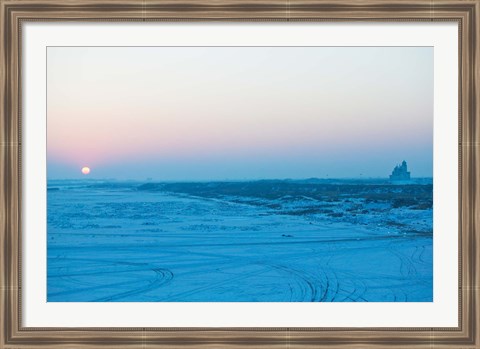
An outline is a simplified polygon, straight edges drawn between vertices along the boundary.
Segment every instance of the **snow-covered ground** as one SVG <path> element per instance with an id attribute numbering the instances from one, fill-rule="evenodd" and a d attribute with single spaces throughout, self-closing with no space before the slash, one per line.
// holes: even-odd
<path id="1" fill-rule="evenodd" d="M 48 302 L 81 301 L 229 302 L 332 302 L 371 301 L 378 302 L 433 301 L 431 184 L 393 186 L 388 184 L 368 185 L 269 182 L 174 184 L 120 182 L 48 181 Z"/>

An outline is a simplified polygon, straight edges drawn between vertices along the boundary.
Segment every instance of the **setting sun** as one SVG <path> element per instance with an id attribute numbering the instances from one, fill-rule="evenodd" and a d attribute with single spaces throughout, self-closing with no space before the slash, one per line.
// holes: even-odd
<path id="1" fill-rule="evenodd" d="M 88 167 L 83 167 L 81 170 L 81 172 L 85 175 L 89 174 L 90 172 L 90 168 Z"/>

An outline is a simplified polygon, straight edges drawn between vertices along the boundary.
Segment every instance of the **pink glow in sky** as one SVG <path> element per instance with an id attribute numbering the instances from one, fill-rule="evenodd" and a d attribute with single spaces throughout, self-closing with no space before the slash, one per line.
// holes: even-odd
<path id="1" fill-rule="evenodd" d="M 100 176 L 128 178 L 189 179 L 320 177 L 326 173 L 335 177 L 351 177 L 360 172 L 373 176 L 385 176 L 397 162 L 407 158 L 413 176 L 432 176 L 433 138 L 433 49 L 428 47 L 194 47 L 107 48 L 97 47 L 49 47 L 47 53 L 48 95 L 47 130 L 49 178 L 73 178 L 86 163 Z"/>

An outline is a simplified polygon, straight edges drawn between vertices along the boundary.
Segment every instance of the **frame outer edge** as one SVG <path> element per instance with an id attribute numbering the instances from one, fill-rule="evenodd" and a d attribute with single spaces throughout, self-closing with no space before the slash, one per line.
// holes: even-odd
<path id="1" fill-rule="evenodd" d="M 463 247 L 467 255 L 462 259 L 463 287 L 462 292 L 464 296 L 461 333 L 440 330 L 426 342 L 428 335 L 425 331 L 395 332 L 389 331 L 375 341 L 375 328 L 371 333 L 350 332 L 339 340 L 333 341 L 327 340 L 336 338 L 332 331 L 296 331 L 292 328 L 281 331 L 247 331 L 162 331 L 154 331 L 147 336 L 144 329 L 107 329 L 103 330 L 73 329 L 43 329 L 21 328 L 19 321 L 19 270 L 19 240 L 14 237 L 19 235 L 20 153 L 19 104 L 19 80 L 18 13 L 25 17 L 40 20 L 44 17 L 78 19 L 100 13 L 93 1 L 62 0 L 0 0 L 0 53 L 1 57 L 0 68 L 0 111 L 0 182 L 2 186 L 0 193 L 0 252 L 0 285 L 2 289 L 0 300 L 0 348 L 78 348 L 100 348 L 136 347 L 161 348 L 238 348 L 267 346 L 271 348 L 300 347 L 305 349 L 333 347 L 378 348 L 388 346 L 416 348 L 480 348 L 477 318 L 480 314 L 479 297 L 480 256 L 478 249 L 480 222 L 478 209 L 480 204 L 479 184 L 480 144 L 478 137 L 480 133 L 479 110 L 480 97 L 479 90 L 480 73 L 479 66 L 479 0 L 433 1 L 439 5 L 452 5 L 452 10 L 445 10 L 445 14 L 459 13 L 461 5 L 470 6 L 469 16 L 464 16 L 464 25 L 470 29 L 468 34 L 464 27 L 462 44 L 463 48 L 461 59 L 464 69 L 461 74 L 462 96 L 459 107 L 463 107 L 462 124 L 462 197 Z M 106 7 L 120 4 L 133 5 L 110 15 L 103 7 L 101 14 L 109 19 L 125 17 L 141 20 L 139 13 L 136 9 L 142 0 L 135 2 L 126 0 L 113 2 L 106 0 L 98 3 Z M 62 3 L 69 5 L 53 12 L 22 9 L 22 4 L 41 6 L 45 4 L 58 5 Z M 213 18 L 226 18 L 249 14 L 245 10 L 227 6 L 228 10 Z M 165 17 L 173 17 L 174 9 L 164 9 L 158 0 L 152 0 L 160 6 L 154 9 L 152 19 L 164 13 Z M 396 4 L 426 4 L 432 1 L 397 0 Z M 279 18 L 278 13 L 265 9 L 266 17 Z M 426 18 L 423 11 L 412 12 L 411 17 Z M 9 3 L 19 9 L 17 13 L 7 11 Z M 169 2 L 172 6 L 181 5 L 182 1 L 174 0 Z M 221 5 L 232 1 L 213 0 L 213 3 Z M 380 3 L 376 1 L 361 0 L 359 4 Z M 266 4 L 280 4 L 280 1 L 264 0 Z M 199 16 L 186 11 L 184 18 Z M 334 1 L 318 0 L 318 4 L 328 4 Z M 358 17 L 372 16 L 374 10 Z M 255 1 L 243 1 L 245 7 Z M 308 17 L 307 10 L 298 17 Z M 83 12 L 82 4 L 90 7 Z M 344 16 L 352 12 L 341 10 Z M 206 14 L 199 11 L 200 17 Z M 256 13 L 250 13 L 252 19 Z"/>
<path id="2" fill-rule="evenodd" d="M 461 219 L 460 223 L 460 242 L 463 253 L 459 258 L 459 270 L 461 281 L 459 292 L 460 302 L 460 331 L 459 335 L 448 338 L 444 332 L 435 333 L 435 346 L 442 348 L 455 348 L 456 344 L 462 344 L 462 348 L 480 348 L 478 319 L 480 312 L 479 303 L 480 291 L 479 286 L 480 270 L 479 263 L 480 259 L 478 247 L 480 227 L 479 222 L 480 184 L 480 139 L 479 104 L 480 100 L 479 87 L 480 78 L 479 61 L 480 46 L 478 42 L 480 35 L 480 1 L 474 1 L 469 8 L 463 19 L 463 26 L 459 43 L 462 53 L 459 60 L 461 70 L 459 74 L 459 88 L 461 89 L 459 97 L 459 110 L 461 114 L 461 126 L 459 130 L 459 141 L 460 161 L 459 168 L 461 176 L 459 182 L 460 204 L 459 211 Z"/>
<path id="3" fill-rule="evenodd" d="M 473 348 L 480 348 L 479 329 L 480 303 L 480 289 L 479 285 L 480 273 L 480 257 L 479 250 L 480 226 L 479 212 L 480 204 L 480 121 L 480 85 L 480 67 L 479 63 L 480 51 L 480 2 L 476 1 L 469 13 L 468 20 L 471 21 L 469 28 L 471 28 L 469 39 L 464 42 L 465 52 L 462 58 L 464 69 L 462 73 L 463 85 L 462 107 L 464 114 L 462 118 L 464 125 L 462 129 L 463 137 L 461 146 L 463 151 L 462 162 L 464 177 L 462 183 L 462 203 L 464 207 L 462 217 L 463 223 L 463 250 L 468 253 L 463 255 L 462 291 L 463 299 L 463 330 L 466 334 Z"/>
<path id="4" fill-rule="evenodd" d="M 5 343 L 10 343 L 19 328 L 19 277 L 21 271 L 19 267 L 19 241 L 20 237 L 19 224 L 20 215 L 19 194 L 19 187 L 20 177 L 18 172 L 20 163 L 19 153 L 20 149 L 19 137 L 20 133 L 19 126 L 19 76 L 18 55 L 19 51 L 18 42 L 18 25 L 13 12 L 9 11 L 8 6 L 2 6 L 3 10 L 2 24 L 4 43 L 4 60 L 6 65 L 5 74 L 6 81 L 3 118 L 5 130 L 6 151 L 4 153 L 3 171 L 4 175 L 3 189 L 5 213 L 5 243 L 4 247 L 5 259 L 4 275 L 6 279 L 5 330 Z"/>
<path id="5" fill-rule="evenodd" d="M 475 143 L 475 148 L 473 152 L 472 174 L 475 178 L 471 192 L 474 197 L 472 202 L 473 206 L 470 211 L 473 215 L 473 230 L 471 244 L 471 258 L 470 265 L 473 269 L 472 273 L 473 279 L 471 285 L 472 292 L 471 296 L 472 302 L 471 309 L 472 313 L 471 318 L 471 326 L 473 341 L 476 348 L 480 348 L 480 256 L 479 244 L 480 240 L 480 1 L 476 1 L 473 14 L 475 23 L 473 35 L 471 42 L 473 52 L 472 67 L 472 84 L 473 90 L 472 92 L 473 102 L 471 119 L 473 124 L 471 126 L 473 134 L 472 139 Z"/>
<path id="6" fill-rule="evenodd" d="M 479 335 L 479 325 L 478 318 L 480 314 L 479 301 L 480 290 L 479 286 L 480 266 L 480 257 L 478 247 L 480 227 L 479 222 L 480 184 L 480 138 L 479 107 L 480 97 L 479 84 L 480 80 L 479 59 L 480 44 L 477 42 L 480 34 L 480 2 L 476 1 L 470 9 L 465 19 L 465 32 L 468 31 L 468 37 L 464 36 L 462 41 L 463 53 L 461 58 L 462 70 L 461 78 L 462 82 L 461 86 L 462 92 L 461 107 L 463 111 L 462 120 L 461 156 L 462 176 L 461 180 L 462 228 L 461 232 L 462 240 L 462 249 L 465 253 L 461 256 L 462 264 L 462 282 L 461 286 L 462 306 L 462 317 L 461 321 L 462 331 L 466 336 L 466 344 L 475 348 L 480 348 Z"/>
<path id="7" fill-rule="evenodd" d="M 6 290 L 7 286 L 5 277 L 7 261 L 6 256 L 6 241 L 7 228 L 5 219 L 6 215 L 6 206 L 5 189 L 6 185 L 5 176 L 6 167 L 5 160 L 5 154 L 8 149 L 6 145 L 5 104 L 5 96 L 7 80 L 5 75 L 6 71 L 5 52 L 4 46 L 5 38 L 4 24 L 5 12 L 4 3 L 0 1 L 0 76 L 0 348 L 5 344 L 6 322 L 6 314 L 7 294 Z"/>

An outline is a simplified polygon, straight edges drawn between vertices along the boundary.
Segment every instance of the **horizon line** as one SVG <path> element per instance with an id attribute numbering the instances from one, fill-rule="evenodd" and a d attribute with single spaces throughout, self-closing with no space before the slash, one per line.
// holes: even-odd
<path id="1" fill-rule="evenodd" d="M 294 178 L 253 178 L 233 179 L 229 178 L 221 179 L 171 179 L 145 178 L 143 179 L 127 178 L 122 179 L 118 178 L 89 178 L 83 177 L 81 178 L 47 178 L 47 181 L 58 180 L 63 181 L 67 180 L 84 181 L 88 180 L 103 181 L 123 181 L 162 182 L 228 182 L 255 181 L 293 181 L 316 180 L 386 180 L 390 181 L 389 177 L 316 177 Z M 423 179 L 433 179 L 433 176 L 424 176 L 420 177 L 411 177 L 410 180 Z"/>

